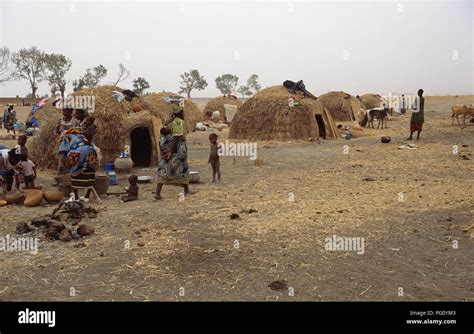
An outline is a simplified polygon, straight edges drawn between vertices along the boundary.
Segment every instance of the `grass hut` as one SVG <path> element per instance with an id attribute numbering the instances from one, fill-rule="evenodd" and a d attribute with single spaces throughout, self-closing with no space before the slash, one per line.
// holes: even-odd
<path id="1" fill-rule="evenodd" d="M 164 115 L 160 110 L 155 108 L 141 97 L 135 97 L 131 101 L 125 100 L 119 102 L 112 95 L 113 91 L 123 91 L 119 87 L 111 86 L 97 86 L 99 87 L 88 88 L 75 92 L 72 96 L 92 98 L 94 108 L 89 108 L 89 113 L 96 118 L 97 133 L 94 137 L 94 144 L 101 149 L 102 163 L 113 162 L 124 149 L 125 145 L 130 145 L 132 159 L 136 166 L 145 167 L 157 162 L 159 154 L 159 133 Z M 54 130 L 58 121 L 62 116 L 62 111 L 52 105 L 53 98 L 35 115 L 40 122 L 39 132 L 28 143 L 30 155 L 40 168 L 55 168 L 57 164 L 56 153 L 59 141 L 59 137 Z"/>
<path id="2" fill-rule="evenodd" d="M 365 94 L 360 97 L 360 100 L 366 109 L 368 109 L 377 108 L 382 106 L 382 98 L 379 94 L 375 94 L 367 93 L 369 94 Z"/>
<path id="3" fill-rule="evenodd" d="M 162 121 L 165 122 L 171 117 L 173 112 L 177 106 L 169 103 L 163 99 L 169 96 L 175 96 L 180 97 L 179 95 L 174 93 L 168 92 L 163 92 L 159 93 L 154 93 L 143 97 L 144 100 L 163 115 Z M 196 104 L 189 99 L 185 99 L 184 104 L 184 110 L 185 124 L 188 132 L 194 130 L 196 123 L 203 121 L 203 115 Z"/>
<path id="4" fill-rule="evenodd" d="M 361 121 L 365 114 L 365 108 L 361 102 L 356 97 L 349 94 L 341 91 L 342 92 L 330 92 L 322 95 L 317 98 L 327 109 L 331 114 L 335 121 Z"/>
<path id="5" fill-rule="evenodd" d="M 260 91 L 241 106 L 235 115 L 230 127 L 229 137 L 237 139 L 262 140 L 274 140 L 278 141 L 293 140 L 305 140 L 312 138 L 324 137 L 328 139 L 334 139 L 338 138 L 336 126 L 330 114 L 319 101 L 294 94 L 289 93 L 283 86 L 273 86 Z M 290 99 L 295 100 L 292 104 Z"/>
<path id="6" fill-rule="evenodd" d="M 213 112 L 215 111 L 219 111 L 221 116 L 220 120 L 226 121 L 226 117 L 225 116 L 226 114 L 224 105 L 226 104 L 233 105 L 237 106 L 239 108 L 242 104 L 242 102 L 238 99 L 220 96 L 209 100 L 206 105 L 203 111 L 204 117 L 208 118 L 211 117 Z"/>

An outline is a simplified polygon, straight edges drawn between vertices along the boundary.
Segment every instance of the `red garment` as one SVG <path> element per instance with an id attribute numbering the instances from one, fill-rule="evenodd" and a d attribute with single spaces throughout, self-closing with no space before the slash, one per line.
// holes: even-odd
<path id="1" fill-rule="evenodd" d="M 412 132 L 417 131 L 421 131 L 422 129 L 423 123 L 410 122 L 410 131 Z"/>

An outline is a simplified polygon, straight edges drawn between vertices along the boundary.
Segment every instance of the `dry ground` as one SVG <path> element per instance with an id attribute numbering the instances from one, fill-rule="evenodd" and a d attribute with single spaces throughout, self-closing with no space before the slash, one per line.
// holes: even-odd
<path id="1" fill-rule="evenodd" d="M 388 130 L 370 130 L 370 136 L 351 140 L 325 141 L 321 144 L 308 142 L 258 143 L 258 158 L 263 160 L 263 165 L 258 165 L 246 158 L 222 158 L 222 183 L 210 184 L 210 168 L 207 163 L 208 150 L 207 133 L 192 133 L 188 138 L 190 167 L 201 173 L 201 184 L 191 186 L 197 193 L 179 202 L 180 188 L 164 186 L 163 201 L 152 200 L 153 185 L 141 185 L 139 201 L 123 204 L 115 197 L 103 199 L 98 217 L 88 223 L 95 227 L 95 234 L 82 240 L 67 243 L 42 241 L 37 256 L 24 252 L 2 253 L 0 259 L 0 300 L 356 300 L 474 300 L 473 229 L 466 231 L 474 222 L 474 123 L 463 129 L 451 125 L 449 108 L 454 103 L 473 103 L 472 97 L 427 97 L 425 129 L 415 151 L 396 148 L 408 135 L 409 115 L 390 121 Z M 0 236 L 14 234 L 16 223 L 53 211 L 54 206 L 27 208 L 10 206 L 1 210 Z M 325 250 L 325 239 L 334 235 L 365 238 L 365 254 Z M 292 290 L 272 291 L 267 284 L 283 279 Z M 51 188 L 51 173 L 41 171 L 39 183 Z M 385 134 L 392 135 L 392 143 L 381 145 L 379 137 Z M 136 173 L 154 175 L 154 169 L 136 171 Z M 460 155 L 452 154 L 453 145 L 459 145 Z M 230 220 L 231 213 L 239 213 L 240 219 Z M 222 131 L 220 140 L 225 140 L 228 131 Z M 242 211 L 250 208 L 258 211 L 250 214 Z M 69 295 L 72 287 L 77 291 L 75 296 Z M 350 154 L 342 154 L 347 144 Z M 123 186 L 127 175 L 120 175 Z M 404 200 L 399 202 L 399 193 L 403 193 Z M 462 154 L 471 160 L 459 159 Z M 81 241 L 86 247 L 76 247 Z M 459 248 L 452 248 L 455 240 Z M 363 181 L 368 176 L 374 181 Z"/>

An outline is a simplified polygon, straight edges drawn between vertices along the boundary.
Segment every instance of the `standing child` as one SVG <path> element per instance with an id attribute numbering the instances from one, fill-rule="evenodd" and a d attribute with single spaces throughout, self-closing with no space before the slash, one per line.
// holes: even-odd
<path id="1" fill-rule="evenodd" d="M 216 175 L 219 182 L 221 178 L 220 167 L 220 163 L 219 158 L 218 151 L 221 147 L 217 142 L 217 140 L 218 136 L 214 133 L 209 134 L 210 148 L 210 153 L 208 163 L 210 163 L 212 168 L 212 174 L 213 178 L 212 182 L 216 182 Z"/>
<path id="2" fill-rule="evenodd" d="M 15 174 L 16 188 L 19 189 L 20 183 L 24 182 L 26 189 L 33 189 L 35 186 L 34 182 L 36 177 L 36 166 L 31 160 L 27 159 L 25 155 L 20 155 L 20 161 L 15 168 L 16 176 Z"/>
<path id="3" fill-rule="evenodd" d="M 18 144 L 16 153 L 27 158 L 28 156 L 28 150 L 26 146 L 27 140 L 27 136 L 25 135 L 20 135 L 17 140 L 17 144 Z"/>

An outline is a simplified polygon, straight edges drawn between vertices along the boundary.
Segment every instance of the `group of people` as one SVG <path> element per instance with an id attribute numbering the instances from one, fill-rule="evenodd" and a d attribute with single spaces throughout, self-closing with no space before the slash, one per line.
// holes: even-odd
<path id="1" fill-rule="evenodd" d="M 28 150 L 26 146 L 27 140 L 27 136 L 23 135 L 20 135 L 17 140 L 17 144 L 15 148 L 9 149 L 2 147 L 0 150 L 0 179 L 4 193 L 12 190 L 14 184 L 16 189 L 20 189 L 21 184 L 24 184 L 24 188 L 31 189 L 35 187 L 36 171 L 36 166 L 28 157 Z"/>

